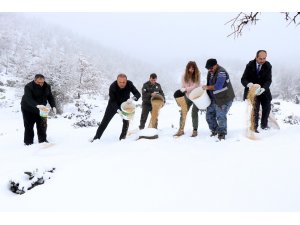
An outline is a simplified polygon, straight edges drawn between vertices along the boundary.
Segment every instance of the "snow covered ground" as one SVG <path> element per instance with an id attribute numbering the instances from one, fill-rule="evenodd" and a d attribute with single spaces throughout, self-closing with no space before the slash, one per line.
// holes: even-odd
<path id="1" fill-rule="evenodd" d="M 121 119 L 117 114 L 113 119 L 99 141 L 89 142 L 96 132 L 96 127 L 75 129 L 72 125 L 76 119 L 66 119 L 62 115 L 48 120 L 48 140 L 55 145 L 48 147 L 36 142 L 31 146 L 23 146 L 23 124 L 19 101 L 18 99 L 8 107 L 0 109 L 0 200 L 0 211 L 5 212 L 147 212 L 298 212 L 300 208 L 300 182 L 299 177 L 300 165 L 299 138 L 300 126 L 284 123 L 283 119 L 290 115 L 300 115 L 300 105 L 282 101 L 277 106 L 280 110 L 275 114 L 281 130 L 273 129 L 256 134 L 257 140 L 251 140 L 246 137 L 247 113 L 245 102 L 234 102 L 228 117 L 228 134 L 225 141 L 217 142 L 215 137 L 210 137 L 204 113 L 199 113 L 199 135 L 194 138 L 190 137 L 192 130 L 190 112 L 188 117 L 184 136 L 175 139 L 172 135 L 176 132 L 179 121 L 179 109 L 174 100 L 168 100 L 166 105 L 161 109 L 159 120 L 158 139 L 151 140 L 143 139 L 136 141 L 137 134 L 133 133 L 126 140 L 118 141 L 121 130 Z M 9 179 L 26 179 L 24 171 L 45 170 L 53 167 L 57 168 L 51 179 L 22 195 L 16 195 L 9 190 Z M 98 105 L 92 109 L 92 117 L 99 121 L 102 117 L 107 103 L 105 100 L 90 100 L 91 105 Z M 139 124 L 141 108 L 138 107 L 134 119 L 130 125 L 129 131 L 135 131 Z M 72 112 L 72 106 L 68 106 L 66 114 Z"/>

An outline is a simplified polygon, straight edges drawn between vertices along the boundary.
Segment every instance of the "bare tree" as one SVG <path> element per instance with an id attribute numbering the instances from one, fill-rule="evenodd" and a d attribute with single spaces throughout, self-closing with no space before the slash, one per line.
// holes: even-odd
<path id="1" fill-rule="evenodd" d="M 233 31 L 233 32 L 226 36 L 228 37 L 233 36 L 236 38 L 242 35 L 243 28 L 247 25 L 254 25 L 260 20 L 259 17 L 262 13 L 260 12 L 250 12 L 248 13 L 240 12 L 237 16 L 225 23 L 225 25 L 230 24 Z M 293 13 L 287 12 L 281 12 L 284 16 L 287 23 L 288 21 L 288 25 L 292 23 L 294 23 L 297 27 L 300 23 L 300 22 L 297 22 L 298 17 L 300 14 L 300 12 Z"/>
<path id="2" fill-rule="evenodd" d="M 289 24 L 293 23 L 297 25 L 297 27 L 300 23 L 300 22 L 297 22 L 297 18 L 300 14 L 300 12 L 295 13 L 293 14 L 292 12 L 292 16 L 290 12 L 281 12 L 285 15 L 285 19 L 288 23 Z"/>

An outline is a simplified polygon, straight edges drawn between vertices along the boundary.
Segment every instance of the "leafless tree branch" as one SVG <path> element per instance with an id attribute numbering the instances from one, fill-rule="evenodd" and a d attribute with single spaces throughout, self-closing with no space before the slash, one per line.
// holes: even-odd
<path id="1" fill-rule="evenodd" d="M 230 22 L 233 32 L 226 36 L 228 37 L 233 36 L 236 38 L 242 35 L 242 32 L 245 26 L 248 25 L 255 25 L 258 20 L 261 20 L 257 17 L 262 13 L 258 12 L 250 12 L 248 13 L 240 12 L 236 17 L 225 23 L 225 25 L 229 24 Z M 284 13 L 285 19 L 289 25 L 292 23 L 296 24 L 297 27 L 300 23 L 296 21 L 300 18 L 300 12 L 290 13 L 292 12 L 282 12 L 283 15 Z"/>
<path id="2" fill-rule="evenodd" d="M 295 14 L 291 16 L 291 13 L 289 12 L 282 12 L 283 15 L 284 13 L 285 19 L 288 23 L 289 26 L 291 23 L 297 24 L 296 25 L 297 27 L 300 23 L 300 22 L 297 22 L 297 18 L 300 14 L 300 12 L 293 13 Z"/>
<path id="3" fill-rule="evenodd" d="M 233 30 L 234 31 L 227 36 L 228 37 L 233 35 L 235 38 L 240 36 L 242 35 L 242 31 L 245 26 L 250 24 L 250 25 L 254 24 L 255 25 L 258 20 L 258 14 L 260 14 L 260 12 L 252 12 L 248 13 L 240 12 L 236 17 L 225 23 L 225 25 L 231 23 L 231 27 Z"/>

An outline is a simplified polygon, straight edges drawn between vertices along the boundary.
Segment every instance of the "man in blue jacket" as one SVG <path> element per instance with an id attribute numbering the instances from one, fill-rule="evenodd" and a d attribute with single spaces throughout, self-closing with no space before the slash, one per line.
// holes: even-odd
<path id="1" fill-rule="evenodd" d="M 228 72 L 222 67 L 218 64 L 216 59 L 211 58 L 207 60 L 205 68 L 208 70 L 207 79 L 207 85 L 201 87 L 206 90 L 211 100 L 211 104 L 207 107 L 206 116 L 206 120 L 208 124 L 211 131 L 211 136 L 218 135 L 218 139 L 220 140 L 224 139 L 227 134 L 227 114 L 233 102 L 235 95 L 230 80 Z"/>

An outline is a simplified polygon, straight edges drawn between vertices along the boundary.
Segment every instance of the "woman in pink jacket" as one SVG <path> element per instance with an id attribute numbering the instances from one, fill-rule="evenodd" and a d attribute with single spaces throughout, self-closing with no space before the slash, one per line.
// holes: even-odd
<path id="1" fill-rule="evenodd" d="M 180 91 L 185 94 L 183 98 L 175 98 L 178 104 L 181 108 L 180 115 L 180 120 L 179 129 L 177 133 L 173 136 L 181 136 L 184 134 L 184 130 L 186 118 L 189 109 L 193 104 L 192 111 L 192 116 L 193 132 L 191 136 L 192 137 L 196 137 L 198 133 L 197 134 L 198 124 L 198 112 L 199 110 L 193 103 L 189 98 L 191 91 L 200 86 L 200 82 L 201 74 L 197 66 L 196 62 L 192 61 L 190 61 L 186 66 L 185 72 L 182 77 L 182 87 Z"/>

